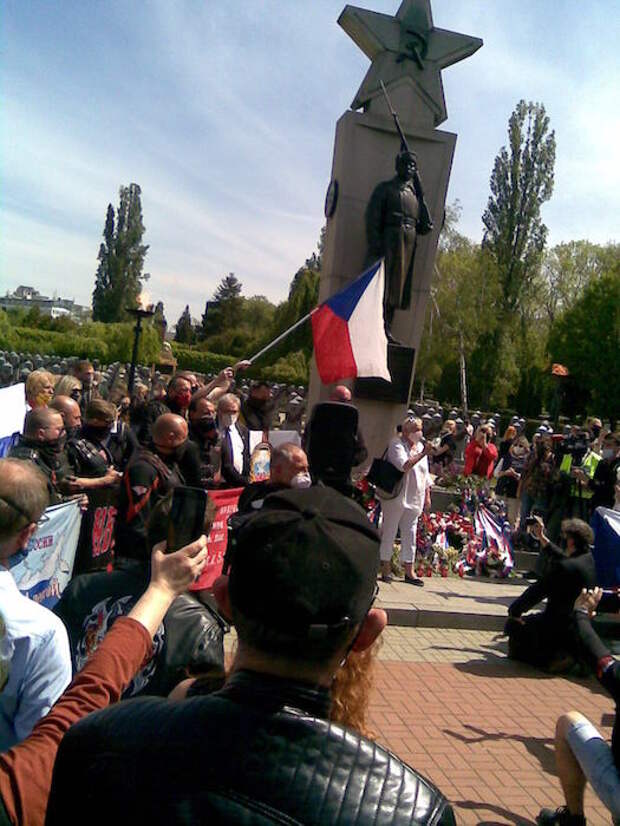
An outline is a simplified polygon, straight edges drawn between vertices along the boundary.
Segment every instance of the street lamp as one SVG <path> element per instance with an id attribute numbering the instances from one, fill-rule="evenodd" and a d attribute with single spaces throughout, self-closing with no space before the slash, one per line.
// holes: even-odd
<path id="1" fill-rule="evenodd" d="M 127 313 L 136 318 L 136 325 L 134 329 L 134 340 L 128 386 L 128 394 L 131 398 L 134 386 L 136 366 L 138 354 L 139 341 L 142 328 L 142 319 L 154 317 L 155 311 L 154 307 L 152 304 L 145 307 L 126 308 Z"/>

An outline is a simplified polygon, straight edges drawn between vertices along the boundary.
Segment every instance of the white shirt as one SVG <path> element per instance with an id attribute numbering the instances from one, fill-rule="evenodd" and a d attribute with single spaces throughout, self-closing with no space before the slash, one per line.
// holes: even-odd
<path id="1" fill-rule="evenodd" d="M 72 679 L 71 658 L 67 633 L 61 620 L 49 610 L 21 594 L 10 572 L 0 564 L 0 608 L 5 624 L 8 641 L 13 647 L 8 682 L 0 693 L 0 752 L 5 751 L 28 736 L 39 719 L 45 716 Z"/>
<path id="2" fill-rule="evenodd" d="M 428 457 L 425 456 L 412 467 L 404 476 L 402 489 L 396 500 L 400 502 L 404 508 L 422 511 L 424 507 L 426 489 L 432 485 L 429 472 Z M 402 471 L 405 464 L 410 458 L 410 453 L 418 454 L 423 451 L 423 443 L 412 445 L 401 437 L 396 437 L 389 443 L 386 459 Z"/>
<path id="3" fill-rule="evenodd" d="M 236 471 L 241 474 L 243 471 L 244 445 L 242 438 L 236 424 L 235 424 L 228 428 L 228 432 L 230 436 L 232 452 L 233 464 Z"/>

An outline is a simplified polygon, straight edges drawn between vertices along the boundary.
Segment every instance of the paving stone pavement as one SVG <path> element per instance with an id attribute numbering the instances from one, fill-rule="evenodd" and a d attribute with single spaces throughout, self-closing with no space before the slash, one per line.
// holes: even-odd
<path id="1" fill-rule="evenodd" d="M 370 717 L 378 741 L 435 782 L 454 805 L 458 824 L 497 824 L 534 824 L 536 815 L 543 805 L 556 807 L 563 802 L 555 770 L 553 739 L 555 721 L 562 712 L 576 709 L 587 715 L 606 737 L 610 735 L 614 712 L 613 703 L 593 679 L 570 680 L 546 675 L 507 660 L 505 640 L 492 632 L 439 629 L 387 628 L 380 652 Z M 610 816 L 589 788 L 586 794 L 587 823 L 596 826 L 612 823 Z"/>

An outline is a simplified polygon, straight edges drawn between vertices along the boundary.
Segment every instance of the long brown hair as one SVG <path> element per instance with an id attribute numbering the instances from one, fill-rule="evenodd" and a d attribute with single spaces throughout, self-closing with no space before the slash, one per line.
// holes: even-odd
<path id="1" fill-rule="evenodd" d="M 332 688 L 332 705 L 330 719 L 355 730 L 365 737 L 374 739 L 375 735 L 368 727 L 367 717 L 374 676 L 376 657 L 383 642 L 381 636 L 369 648 L 361 652 L 350 652 L 345 664 L 339 669 L 335 676 Z"/>

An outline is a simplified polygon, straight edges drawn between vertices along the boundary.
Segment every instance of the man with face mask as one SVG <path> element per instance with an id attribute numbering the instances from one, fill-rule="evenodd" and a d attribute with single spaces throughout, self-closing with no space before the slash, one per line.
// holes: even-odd
<path id="1" fill-rule="evenodd" d="M 57 396 L 50 404 L 50 408 L 61 414 L 65 427 L 67 457 L 72 472 L 65 477 L 69 492 L 74 493 L 97 489 L 117 484 L 121 477 L 111 464 L 107 455 L 101 452 L 96 444 L 84 438 L 79 405 L 76 401 L 67 396 Z"/>
<path id="2" fill-rule="evenodd" d="M 88 407 L 85 414 L 85 421 L 80 435 L 93 444 L 110 465 L 120 472 L 124 471 L 138 444 L 136 437 L 120 418 L 114 405 L 101 399 L 94 399 Z"/>
<path id="3" fill-rule="evenodd" d="M 36 722 L 47 713 L 71 680 L 71 662 L 67 634 L 61 621 L 47 609 L 22 595 L 18 590 L 10 571 L 12 557 L 25 550 L 49 501 L 46 477 L 30 462 L 6 459 L 0 461 L 0 603 L 12 652 L 8 681 L 0 692 L 0 752 L 4 752 L 29 735 Z"/>
<path id="4" fill-rule="evenodd" d="M 188 437 L 188 427 L 186 421 L 178 415 L 167 413 L 157 417 L 152 429 L 152 437 L 148 447 L 138 449 L 134 454 L 123 476 L 120 489 L 119 506 L 116 522 L 115 551 L 117 556 L 140 560 L 148 559 L 150 554 L 147 539 L 147 524 L 149 516 L 156 503 L 177 486 L 187 484 L 179 465 L 187 449 Z"/>
<path id="5" fill-rule="evenodd" d="M 597 465 L 592 478 L 587 480 L 588 487 L 592 494 L 590 504 L 592 513 L 600 506 L 607 508 L 612 508 L 614 504 L 614 490 L 617 472 L 620 467 L 620 434 L 606 433 L 603 438 L 601 454 L 602 458 Z"/>
<path id="6" fill-rule="evenodd" d="M 65 447 L 66 443 L 65 425 L 60 413 L 50 407 L 41 407 L 30 411 L 26 416 L 24 424 L 24 433 L 9 454 L 11 458 L 31 461 L 44 473 L 48 483 L 48 493 L 51 504 L 57 504 L 63 501 L 65 494 L 69 492 L 67 485 L 67 479 L 72 473 Z"/>
<path id="7" fill-rule="evenodd" d="M 240 405 L 239 398 L 230 392 L 222 396 L 218 403 L 217 413 L 218 427 L 222 441 L 222 476 L 226 487 L 244 487 L 248 484 L 250 465 L 249 434 L 247 428 L 239 423 Z"/>
<path id="8" fill-rule="evenodd" d="M 145 425 L 138 434 L 138 438 L 141 444 L 148 446 L 152 437 L 152 424 L 160 414 L 161 408 L 166 408 L 172 413 L 188 421 L 188 411 L 192 397 L 191 374 L 183 373 L 177 373 L 170 379 L 165 397 L 159 401 L 151 400 L 145 407 Z M 199 486 L 201 482 L 199 451 L 193 442 L 189 442 L 182 457 L 178 463 L 186 484 L 193 486 Z"/>
<path id="9" fill-rule="evenodd" d="M 189 409 L 189 438 L 198 448 L 200 459 L 200 485 L 206 489 L 217 487 L 221 480 L 221 440 L 217 428 L 215 405 L 207 398 L 202 396 L 192 398 Z"/>
<path id="10" fill-rule="evenodd" d="M 256 382 L 250 389 L 248 398 L 243 400 L 241 404 L 241 412 L 243 423 L 251 430 L 263 431 L 268 430 L 273 426 L 273 420 L 276 407 L 276 400 L 272 398 L 272 394 L 269 385 L 265 382 Z"/>
<path id="11" fill-rule="evenodd" d="M 238 508 L 238 513 L 244 513 L 261 508 L 266 495 L 288 488 L 299 489 L 310 487 L 312 483 L 308 465 L 308 459 L 302 448 L 293 443 L 284 443 L 272 449 L 270 460 L 270 477 L 268 481 L 255 482 L 247 486 L 239 499 Z"/>

